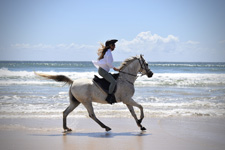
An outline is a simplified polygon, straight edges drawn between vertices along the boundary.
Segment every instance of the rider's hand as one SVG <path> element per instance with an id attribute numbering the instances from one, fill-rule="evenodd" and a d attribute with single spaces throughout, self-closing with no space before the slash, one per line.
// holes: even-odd
<path id="1" fill-rule="evenodd" d="M 120 71 L 120 69 L 114 67 L 113 69 L 116 71 Z"/>

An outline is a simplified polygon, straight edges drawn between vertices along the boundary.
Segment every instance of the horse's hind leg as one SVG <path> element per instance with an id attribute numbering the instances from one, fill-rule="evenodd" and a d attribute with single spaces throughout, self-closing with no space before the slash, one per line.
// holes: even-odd
<path id="1" fill-rule="evenodd" d="M 64 131 L 73 131 L 71 129 L 67 127 L 67 117 L 71 111 L 72 112 L 80 103 L 74 102 L 76 103 L 71 104 L 67 107 L 63 113 L 63 127 Z"/>
<path id="2" fill-rule="evenodd" d="M 74 96 L 72 95 L 71 91 L 69 91 L 70 103 L 71 104 L 67 107 L 63 113 L 63 125 L 64 131 L 73 131 L 71 129 L 67 127 L 67 117 L 71 111 L 72 112 L 80 103 L 80 102 L 76 100 Z"/>
<path id="3" fill-rule="evenodd" d="M 96 122 L 103 128 L 105 128 L 106 131 L 110 131 L 112 129 L 110 128 L 105 125 L 99 120 L 96 118 L 93 107 L 91 102 L 89 103 L 83 103 L 83 104 L 86 108 L 89 114 L 90 119 L 91 118 Z"/>

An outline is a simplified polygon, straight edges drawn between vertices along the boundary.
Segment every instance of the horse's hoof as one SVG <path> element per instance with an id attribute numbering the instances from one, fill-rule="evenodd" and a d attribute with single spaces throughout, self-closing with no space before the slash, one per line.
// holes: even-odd
<path id="1" fill-rule="evenodd" d="M 105 129 L 107 132 L 111 130 L 111 128 L 107 127 Z"/>
<path id="2" fill-rule="evenodd" d="M 72 131 L 72 129 L 68 128 L 63 130 L 65 131 L 62 133 L 67 133 Z"/>
<path id="3" fill-rule="evenodd" d="M 68 127 L 67 131 L 70 132 L 73 130 L 69 128 Z"/>
<path id="4" fill-rule="evenodd" d="M 143 131 L 148 130 L 144 127 L 141 127 L 142 132 Z"/>

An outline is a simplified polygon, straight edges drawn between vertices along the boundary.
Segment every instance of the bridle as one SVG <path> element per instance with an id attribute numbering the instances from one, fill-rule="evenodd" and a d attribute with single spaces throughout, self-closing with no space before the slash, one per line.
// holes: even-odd
<path id="1" fill-rule="evenodd" d="M 144 69 L 147 72 L 148 68 L 147 68 L 147 65 L 144 64 L 144 61 L 142 55 L 140 55 L 140 59 L 138 59 L 141 66 L 141 68 L 139 72 L 141 73 L 141 76 L 145 75 L 142 72 Z M 143 64 L 144 64 L 144 67 L 143 67 Z M 142 61 L 142 63 L 141 62 Z M 140 59 L 141 59 L 141 60 Z"/>
<path id="2" fill-rule="evenodd" d="M 142 54 L 140 58 L 138 58 L 139 64 L 140 62 L 141 69 L 139 70 L 139 74 L 140 72 L 142 77 L 144 74 L 142 72 L 144 69 L 147 70 L 147 68 L 145 64 L 143 68 L 144 61 L 142 56 Z M 122 71 L 119 71 L 119 73 L 123 73 L 134 77 L 138 77 L 140 76 L 136 75 L 126 72 Z"/>

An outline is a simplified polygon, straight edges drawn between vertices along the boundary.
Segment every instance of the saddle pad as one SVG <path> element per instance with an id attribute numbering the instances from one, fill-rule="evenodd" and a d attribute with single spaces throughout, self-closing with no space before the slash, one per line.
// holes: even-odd
<path id="1" fill-rule="evenodd" d="M 95 75 L 93 79 L 93 82 L 97 84 L 99 87 L 103 89 L 103 91 L 105 91 L 108 95 L 109 87 L 110 83 L 106 80 L 103 78 L 99 78 L 99 77 Z M 119 75 L 119 73 L 115 74 L 112 74 L 113 77 L 116 81 Z M 115 93 L 116 89 L 116 87 L 114 90 Z"/>

